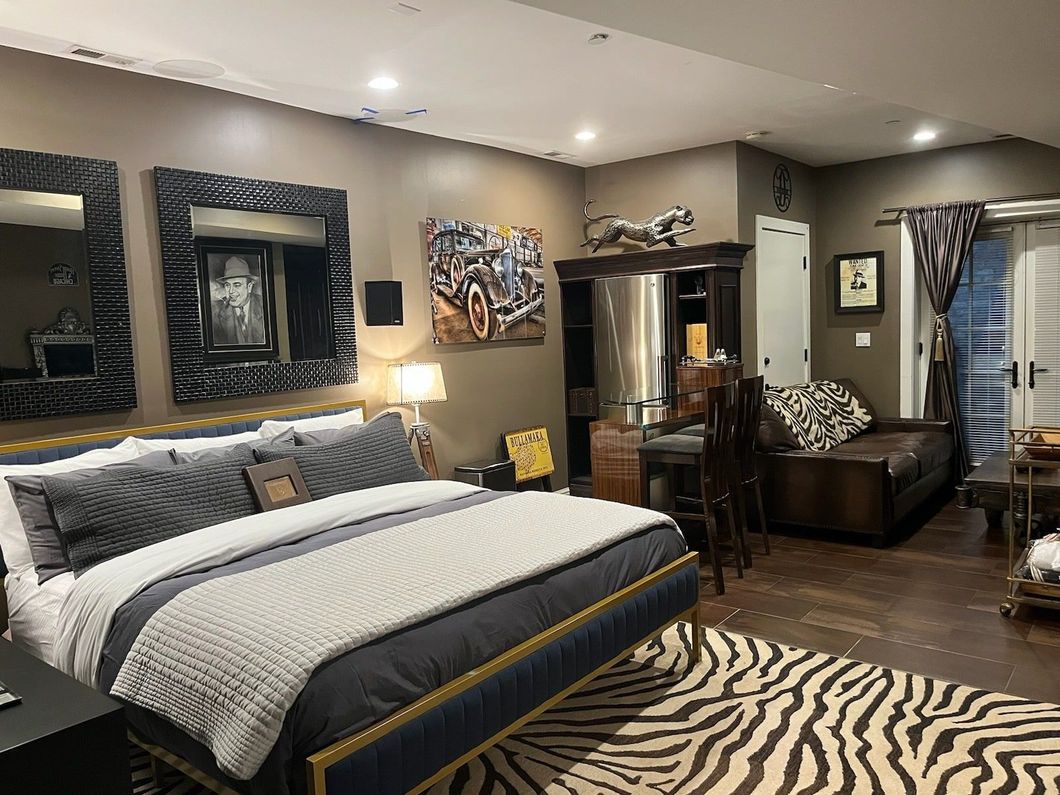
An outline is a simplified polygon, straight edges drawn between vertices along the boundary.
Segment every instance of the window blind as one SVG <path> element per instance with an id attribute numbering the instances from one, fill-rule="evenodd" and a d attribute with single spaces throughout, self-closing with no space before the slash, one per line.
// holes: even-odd
<path id="1" fill-rule="evenodd" d="M 966 261 L 960 284 L 948 315 L 952 326 L 957 356 L 957 375 L 962 424 L 970 463 L 979 464 L 989 455 L 1007 450 L 1012 405 L 1011 375 L 1000 370 L 1011 365 L 1013 357 L 1014 272 L 1013 237 L 1011 228 L 986 228 L 978 234 Z"/>

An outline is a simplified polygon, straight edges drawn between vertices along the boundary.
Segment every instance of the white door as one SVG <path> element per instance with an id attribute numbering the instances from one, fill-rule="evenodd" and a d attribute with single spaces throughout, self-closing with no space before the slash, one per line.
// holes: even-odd
<path id="1" fill-rule="evenodd" d="M 810 369 L 809 258 L 809 225 L 756 215 L 756 281 L 758 373 L 763 374 L 767 385 L 788 385 L 808 381 Z"/>
<path id="2" fill-rule="evenodd" d="M 1025 323 L 1026 333 L 1024 361 L 1025 377 L 1023 424 L 1060 427 L 1060 221 L 1042 221 L 1027 225 L 1027 234 Z"/>

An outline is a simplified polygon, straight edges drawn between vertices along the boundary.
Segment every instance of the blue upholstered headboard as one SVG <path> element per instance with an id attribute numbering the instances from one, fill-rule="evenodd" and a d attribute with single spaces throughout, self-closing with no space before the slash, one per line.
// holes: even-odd
<path id="1" fill-rule="evenodd" d="M 309 406 L 292 409 L 290 414 L 274 411 L 223 418 L 215 422 L 209 420 L 181 423 L 171 426 L 136 428 L 110 433 L 41 441 L 32 445 L 9 445 L 22 448 L 9 452 L 0 452 L 0 465 L 45 463 L 72 457 L 94 449 L 115 446 L 128 436 L 134 435 L 146 438 L 167 438 L 178 439 L 227 436 L 257 430 L 264 420 L 290 420 L 333 415 L 359 407 L 365 410 L 365 401 L 351 401 L 344 403 Z M 8 573 L 0 550 L 0 578 Z M 0 483 L 0 487 L 6 488 L 7 483 Z"/>

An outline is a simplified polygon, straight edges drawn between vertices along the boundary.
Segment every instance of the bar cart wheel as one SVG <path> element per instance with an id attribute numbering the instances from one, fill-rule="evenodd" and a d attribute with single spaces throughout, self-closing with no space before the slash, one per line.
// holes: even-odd
<path id="1" fill-rule="evenodd" d="M 1014 614 L 1016 607 L 1012 602 L 1005 601 L 999 606 L 999 610 L 1002 616 L 1006 618 L 1010 618 Z"/>

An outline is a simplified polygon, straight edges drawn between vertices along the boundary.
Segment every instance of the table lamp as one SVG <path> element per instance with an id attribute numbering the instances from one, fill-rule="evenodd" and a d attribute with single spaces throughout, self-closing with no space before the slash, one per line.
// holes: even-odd
<path id="1" fill-rule="evenodd" d="M 388 365 L 387 405 L 412 405 L 415 410 L 415 421 L 411 427 L 410 439 L 415 436 L 423 465 L 432 478 L 437 478 L 438 474 L 431 441 L 429 424 L 421 421 L 420 414 L 420 405 L 424 403 L 446 402 L 447 396 L 440 364 L 436 362 L 406 362 Z"/>

